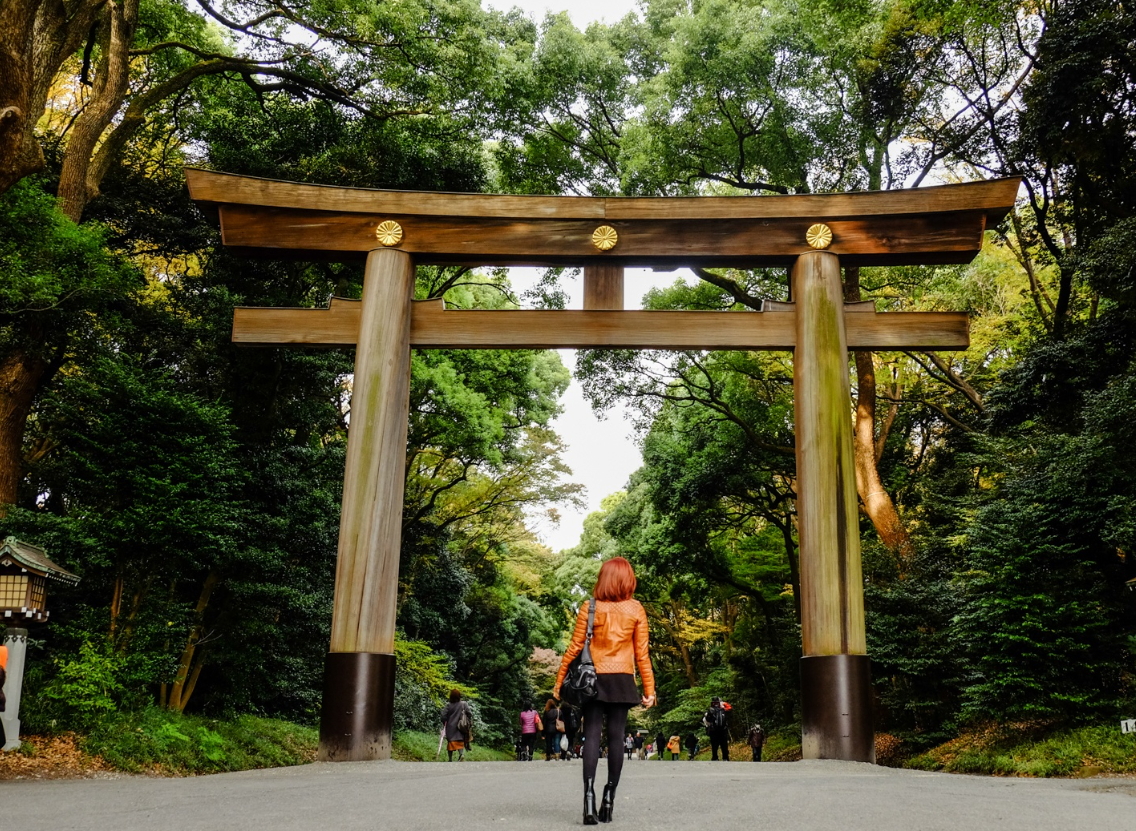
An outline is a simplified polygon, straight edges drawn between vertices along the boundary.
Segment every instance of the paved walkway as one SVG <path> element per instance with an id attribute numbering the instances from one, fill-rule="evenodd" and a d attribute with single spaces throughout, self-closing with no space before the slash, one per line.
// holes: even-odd
<path id="1" fill-rule="evenodd" d="M 580 826 L 580 762 L 412 763 L 329 764 L 181 779 L 131 777 L 91 780 L 0 782 L 0 826 L 7 831 L 221 831 L 287 831 L 303 829 L 418 831 L 508 829 L 566 829 Z M 1136 779 L 1041 780 L 988 778 L 903 771 L 845 762 L 734 763 L 627 762 L 612 828 L 658 831 L 765 831 L 987 831 L 1136 830 Z"/>

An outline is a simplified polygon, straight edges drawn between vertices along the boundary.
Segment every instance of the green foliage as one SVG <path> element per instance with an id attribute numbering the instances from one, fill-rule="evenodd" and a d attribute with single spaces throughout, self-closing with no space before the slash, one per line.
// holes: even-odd
<path id="1" fill-rule="evenodd" d="M 78 657 L 72 660 L 55 659 L 59 668 L 50 683 L 35 694 L 24 707 L 34 715 L 27 725 L 33 730 L 37 725 L 60 723 L 79 730 L 87 730 L 118 709 L 127 697 L 122 678 L 126 663 L 122 656 L 88 642 L 80 647 Z"/>
<path id="2" fill-rule="evenodd" d="M 420 641 L 409 641 L 397 637 L 395 645 L 396 666 L 394 724 L 395 731 L 413 731 L 426 732 L 438 726 L 440 711 L 447 701 L 451 690 L 458 689 L 466 700 L 475 693 L 475 689 L 452 680 L 453 666 L 446 657 L 433 651 L 427 642 Z M 474 708 L 475 727 L 480 727 L 477 723 L 477 708 Z"/>
<path id="3" fill-rule="evenodd" d="M 184 775 L 296 765 L 314 761 L 318 738 L 317 730 L 282 721 L 245 715 L 226 721 L 177 714 L 154 708 L 147 708 L 137 712 L 101 720 L 83 741 L 83 750 L 100 756 L 118 769 L 130 772 Z"/>
<path id="4" fill-rule="evenodd" d="M 967 734 L 909 760 L 904 766 L 909 768 L 984 775 L 1044 777 L 1110 774 L 1128 775 L 1136 770 L 1136 736 L 1121 734 L 1117 725 L 1097 725 L 1043 735 L 1009 729 Z"/>

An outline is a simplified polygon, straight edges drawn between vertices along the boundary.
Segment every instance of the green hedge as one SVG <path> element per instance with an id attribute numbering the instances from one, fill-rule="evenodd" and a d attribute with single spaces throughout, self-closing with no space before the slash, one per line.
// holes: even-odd
<path id="1" fill-rule="evenodd" d="M 92 729 L 83 741 L 83 750 L 100 756 L 115 767 L 125 771 L 186 775 L 297 765 L 314 761 L 318 745 L 318 730 L 284 721 L 244 715 L 228 721 L 183 715 L 155 708 L 150 709 L 105 719 Z"/>

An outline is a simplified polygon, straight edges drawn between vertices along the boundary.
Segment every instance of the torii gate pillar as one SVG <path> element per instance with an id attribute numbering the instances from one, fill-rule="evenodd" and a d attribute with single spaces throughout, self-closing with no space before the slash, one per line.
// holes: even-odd
<path id="1" fill-rule="evenodd" d="M 395 674 L 394 647 L 409 405 L 411 302 L 413 298 L 415 273 L 412 257 L 403 251 L 382 248 L 368 253 L 351 404 L 330 647 L 326 660 L 319 751 L 320 761 L 361 761 L 390 758 Z"/>
<path id="2" fill-rule="evenodd" d="M 847 345 L 839 256 L 817 250 L 800 255 L 792 270 L 792 294 L 796 307 L 796 346 L 794 354 L 794 381 L 802 640 L 801 678 L 802 700 L 802 756 L 807 759 L 833 759 L 874 762 L 870 661 L 867 655 L 851 420 L 849 414 L 850 390 Z"/>

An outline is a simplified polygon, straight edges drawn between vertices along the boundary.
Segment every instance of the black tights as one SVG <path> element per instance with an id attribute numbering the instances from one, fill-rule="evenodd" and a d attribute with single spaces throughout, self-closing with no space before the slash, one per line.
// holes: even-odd
<path id="1" fill-rule="evenodd" d="M 583 766 L 583 777 L 585 781 L 595 780 L 600 750 L 601 734 L 604 720 L 606 719 L 609 742 L 620 742 L 625 733 L 630 704 L 593 701 L 583 706 L 584 731 Z M 607 759 L 608 783 L 618 784 L 623 764 L 624 757 L 617 746 L 610 746 Z"/>

